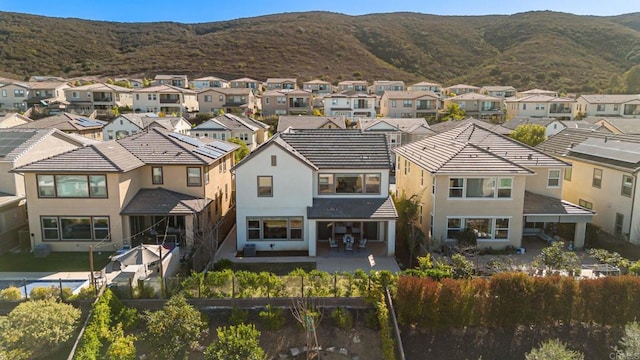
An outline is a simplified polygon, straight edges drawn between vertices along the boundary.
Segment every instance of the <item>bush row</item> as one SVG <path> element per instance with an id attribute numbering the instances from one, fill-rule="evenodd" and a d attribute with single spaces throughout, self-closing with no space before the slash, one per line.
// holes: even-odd
<path id="1" fill-rule="evenodd" d="M 577 280 L 567 277 L 531 277 L 521 273 L 502 273 L 487 279 L 478 278 L 469 280 L 444 279 L 439 282 L 432 279 L 406 276 L 400 277 L 397 284 L 397 292 L 394 300 L 398 313 L 399 320 L 403 325 L 416 324 L 423 327 L 492 326 L 501 327 L 534 324 L 550 324 L 575 321 L 599 323 L 605 325 L 623 325 L 631 319 L 640 319 L 640 278 L 632 276 L 609 277 L 590 280 Z"/>
<path id="2" fill-rule="evenodd" d="M 382 345 L 382 354 L 384 360 L 396 360 L 394 336 L 393 335 L 393 329 L 391 323 L 390 312 L 387 306 L 383 292 L 379 292 L 378 297 L 373 305 L 375 305 L 378 322 L 380 329 L 380 334 Z"/>

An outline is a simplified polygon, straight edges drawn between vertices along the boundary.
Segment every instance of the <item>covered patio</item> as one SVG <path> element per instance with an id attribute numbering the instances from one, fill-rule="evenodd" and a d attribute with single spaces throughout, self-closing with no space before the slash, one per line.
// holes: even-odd
<path id="1" fill-rule="evenodd" d="M 524 223 L 523 236 L 536 236 L 549 241 L 553 241 L 560 237 L 559 228 L 573 225 L 573 232 L 569 232 L 564 237 L 571 237 L 564 240 L 573 241 L 573 246 L 576 250 L 584 248 L 586 233 L 586 224 L 592 221 L 595 212 L 564 200 L 541 195 L 529 192 L 525 192 L 524 207 L 523 211 Z"/>

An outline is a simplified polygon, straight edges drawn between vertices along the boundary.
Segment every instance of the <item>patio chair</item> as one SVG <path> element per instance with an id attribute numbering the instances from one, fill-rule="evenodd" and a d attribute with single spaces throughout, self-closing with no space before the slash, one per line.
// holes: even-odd
<path id="1" fill-rule="evenodd" d="M 363 239 L 360 239 L 358 246 L 358 251 L 360 251 L 360 249 L 366 249 L 366 247 L 367 239 L 365 238 L 361 238 Z"/>
<path id="2" fill-rule="evenodd" d="M 338 249 L 338 245 L 335 240 L 331 237 L 329 237 L 330 250 L 334 248 Z"/>
<path id="3" fill-rule="evenodd" d="M 353 251 L 353 242 L 346 242 L 345 245 L 345 252 L 348 251 L 354 252 Z"/>

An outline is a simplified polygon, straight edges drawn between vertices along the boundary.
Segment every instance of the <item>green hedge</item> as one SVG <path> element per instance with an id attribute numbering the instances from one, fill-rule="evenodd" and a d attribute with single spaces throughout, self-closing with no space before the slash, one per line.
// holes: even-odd
<path id="1" fill-rule="evenodd" d="M 565 322 L 577 321 L 598 323 L 604 325 L 623 325 L 631 319 L 640 318 L 640 278 L 632 276 L 609 277 L 591 280 L 577 280 L 567 277 L 531 277 L 521 273 L 502 273 L 487 279 L 459 280 L 445 279 L 439 282 L 432 279 L 404 276 L 399 278 L 394 302 L 397 308 L 399 321 L 404 325 L 413 324 L 432 328 L 436 327 L 487 326 L 506 327 L 518 325 L 543 324 L 553 324 L 560 321 Z"/>

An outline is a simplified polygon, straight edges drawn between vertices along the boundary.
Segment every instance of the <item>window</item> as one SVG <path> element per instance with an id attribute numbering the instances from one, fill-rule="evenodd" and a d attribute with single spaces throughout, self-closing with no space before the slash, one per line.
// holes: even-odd
<path id="1" fill-rule="evenodd" d="M 413 105 L 413 101 L 411 100 L 404 100 L 403 103 L 403 107 L 412 107 Z"/>
<path id="2" fill-rule="evenodd" d="M 139 94 L 136 94 L 136 100 L 139 100 Z"/>
<path id="3" fill-rule="evenodd" d="M 63 216 L 61 217 L 48 217 L 46 216 L 41 218 L 42 232 L 44 241 L 54 241 L 58 240 L 67 241 L 110 241 L 109 221 L 108 217 L 102 216 L 88 217 L 90 216 L 80 217 Z"/>
<path id="4" fill-rule="evenodd" d="M 152 167 L 152 184 L 163 184 L 163 168 L 161 167 Z"/>
<path id="5" fill-rule="evenodd" d="M 492 239 L 492 225 L 493 219 L 489 218 L 468 218 L 465 223 L 466 227 L 465 228 L 473 231 L 476 235 L 478 239 Z"/>
<path id="6" fill-rule="evenodd" d="M 201 168 L 199 167 L 187 167 L 187 186 L 200 186 L 202 185 L 201 174 Z"/>
<path id="7" fill-rule="evenodd" d="M 209 184 L 210 178 L 210 169 L 207 165 L 204 169 L 204 172 L 205 184 Z"/>
<path id="8" fill-rule="evenodd" d="M 273 195 L 273 180 L 272 176 L 259 176 L 257 177 L 258 187 L 258 197 L 272 197 Z"/>
<path id="9" fill-rule="evenodd" d="M 499 178 L 498 189 L 498 198 L 511 198 L 512 186 L 512 179 L 510 178 Z"/>
<path id="10" fill-rule="evenodd" d="M 592 210 L 593 209 L 593 205 L 592 202 L 587 201 L 582 199 L 579 199 L 579 206 L 583 207 L 587 209 Z"/>
<path id="11" fill-rule="evenodd" d="M 365 193 L 370 194 L 380 194 L 381 182 L 381 178 L 380 174 L 366 174 L 365 177 Z"/>
<path id="12" fill-rule="evenodd" d="M 447 221 L 447 238 L 450 239 L 456 239 L 458 235 L 462 230 L 462 219 L 458 218 L 449 218 Z"/>
<path id="13" fill-rule="evenodd" d="M 404 173 L 405 175 L 410 173 L 410 163 L 409 161 L 405 159 L 404 162 Z"/>
<path id="14" fill-rule="evenodd" d="M 421 185 L 423 188 L 424 184 L 424 170 L 421 170 Z"/>
<path id="15" fill-rule="evenodd" d="M 632 193 L 633 181 L 633 177 L 627 175 L 623 175 L 622 180 L 622 184 L 621 195 L 628 197 L 631 197 Z"/>
<path id="16" fill-rule="evenodd" d="M 464 179 L 462 178 L 450 178 L 449 181 L 449 197 L 452 198 L 461 198 L 463 195 Z"/>
<path id="17" fill-rule="evenodd" d="M 72 94 L 72 98 L 79 98 L 79 92 L 75 91 L 73 91 Z"/>
<path id="18" fill-rule="evenodd" d="M 616 213 L 615 220 L 615 224 L 614 231 L 615 235 L 622 235 L 622 229 L 624 221 L 624 215 L 620 213 Z"/>
<path id="19" fill-rule="evenodd" d="M 247 218 L 247 239 L 260 241 L 261 240 L 290 240 L 299 241 L 303 239 L 303 217 L 260 217 L 258 218 Z"/>
<path id="20" fill-rule="evenodd" d="M 40 197 L 77 198 L 89 198 L 87 197 L 103 198 L 107 198 L 106 175 L 100 175 L 38 175 L 38 192 Z"/>
<path id="21" fill-rule="evenodd" d="M 396 107 L 396 100 L 391 100 L 391 107 L 394 108 Z"/>
<path id="22" fill-rule="evenodd" d="M 277 156 L 275 155 L 271 155 L 271 166 L 277 166 Z"/>
<path id="23" fill-rule="evenodd" d="M 14 97 L 23 97 L 25 96 L 25 92 L 24 90 L 16 89 L 14 91 Z"/>
<path id="24" fill-rule="evenodd" d="M 495 221 L 495 234 L 494 238 L 497 239 L 508 239 L 509 237 L 509 219 L 507 218 L 496 218 Z"/>
<path id="25" fill-rule="evenodd" d="M 605 111 L 606 106 L 604 105 L 606 104 L 597 104 L 597 110 L 598 112 L 602 112 Z"/>
<path id="26" fill-rule="evenodd" d="M 343 173 L 339 174 L 318 174 L 318 194 L 381 194 L 381 174 L 377 173 L 373 174 L 350 174 Z"/>
<path id="27" fill-rule="evenodd" d="M 419 224 L 421 224 L 422 226 L 423 220 L 423 204 L 419 204 L 418 215 L 419 213 L 419 219 L 418 217 Z"/>
<path id="28" fill-rule="evenodd" d="M 362 176 L 359 174 L 335 174 L 336 189 L 335 192 L 341 194 L 358 193 L 362 193 Z"/>
<path id="29" fill-rule="evenodd" d="M 558 169 L 549 169 L 548 174 L 547 187 L 559 187 L 560 185 L 560 172 L 562 172 Z"/>
<path id="30" fill-rule="evenodd" d="M 571 168 L 566 168 L 564 171 L 564 180 L 569 181 L 571 181 L 572 175 L 572 168 L 570 167 Z"/>
<path id="31" fill-rule="evenodd" d="M 619 104 L 614 104 L 613 106 L 613 110 L 614 112 L 618 112 L 619 110 Z"/>
<path id="32" fill-rule="evenodd" d="M 468 178 L 466 186 L 466 197 L 471 198 L 493 198 L 495 189 L 495 178 Z"/>
<path id="33" fill-rule="evenodd" d="M 204 98 L 204 102 L 212 102 L 212 96 L 210 95 L 205 95 Z"/>
<path id="34" fill-rule="evenodd" d="M 222 102 L 224 101 L 224 96 L 223 95 L 219 95 L 219 101 Z"/>
<path id="35" fill-rule="evenodd" d="M 225 201 L 228 200 L 228 184 L 225 184 L 225 188 L 224 193 Z"/>
<path id="36" fill-rule="evenodd" d="M 7 97 L 8 95 L 7 96 L 7 91 L 6 89 L 2 89 L 2 97 Z"/>
<path id="37" fill-rule="evenodd" d="M 597 188 L 601 188 L 602 182 L 602 169 L 593 168 L 595 169 L 593 171 L 592 186 Z"/>
<path id="38" fill-rule="evenodd" d="M 321 194 L 330 194 L 334 193 L 334 178 L 333 174 L 319 174 L 318 181 L 318 193 Z"/>

